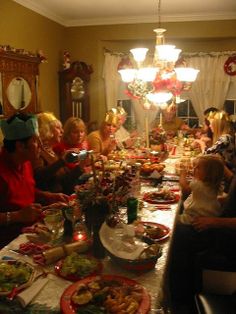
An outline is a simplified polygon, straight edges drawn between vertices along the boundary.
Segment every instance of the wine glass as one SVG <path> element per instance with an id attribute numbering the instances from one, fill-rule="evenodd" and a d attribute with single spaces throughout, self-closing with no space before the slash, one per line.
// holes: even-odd
<path id="1" fill-rule="evenodd" d="M 62 214 L 61 209 L 51 208 L 44 211 L 44 222 L 45 224 L 52 234 L 52 240 L 56 240 L 63 234 L 64 228 L 64 218 Z"/>

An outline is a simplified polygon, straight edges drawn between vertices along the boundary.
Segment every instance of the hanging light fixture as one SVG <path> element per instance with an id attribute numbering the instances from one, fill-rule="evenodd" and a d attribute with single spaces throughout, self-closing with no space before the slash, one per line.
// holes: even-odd
<path id="1" fill-rule="evenodd" d="M 159 28 L 153 30 L 156 34 L 156 42 L 153 60 L 151 65 L 144 67 L 143 64 L 146 59 L 146 55 L 148 51 L 148 48 L 138 48 L 130 50 L 137 65 L 134 67 L 131 61 L 127 57 L 121 61 L 118 67 L 118 72 L 120 73 L 122 80 L 127 83 L 127 92 L 129 96 L 140 100 L 144 104 L 148 102 L 159 105 L 167 102 L 172 99 L 177 103 L 180 102 L 180 95 L 184 90 L 188 90 L 196 79 L 199 70 L 182 66 L 175 67 L 176 62 L 179 58 L 181 50 L 176 48 L 174 45 L 165 44 L 165 39 L 164 34 L 166 30 L 160 27 L 160 14 L 161 0 L 158 1 Z"/>

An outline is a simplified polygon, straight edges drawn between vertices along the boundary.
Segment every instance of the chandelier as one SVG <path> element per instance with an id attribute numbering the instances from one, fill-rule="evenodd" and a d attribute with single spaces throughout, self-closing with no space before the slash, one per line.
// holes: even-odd
<path id="1" fill-rule="evenodd" d="M 166 30 L 162 28 L 153 29 L 156 34 L 156 42 L 154 54 L 151 64 L 145 65 L 148 48 L 137 48 L 129 50 L 132 54 L 135 64 L 135 66 L 129 57 L 124 57 L 118 65 L 118 72 L 120 73 L 122 81 L 127 84 L 127 94 L 131 97 L 139 100 L 143 103 L 145 108 L 150 108 L 151 104 L 161 105 L 159 106 L 165 105 L 168 101 L 172 100 L 176 103 L 180 103 L 180 95 L 182 92 L 190 89 L 192 84 L 196 79 L 199 70 L 187 67 L 184 64 L 179 57 L 181 50 L 176 48 L 174 45 L 165 44 L 165 39 L 164 34 Z M 158 5 L 159 27 L 160 25 L 160 12 L 161 0 L 158 0 Z"/>

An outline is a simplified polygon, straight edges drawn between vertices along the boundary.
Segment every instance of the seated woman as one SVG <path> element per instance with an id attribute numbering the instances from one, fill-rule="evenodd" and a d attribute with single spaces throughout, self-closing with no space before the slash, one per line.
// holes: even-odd
<path id="1" fill-rule="evenodd" d="M 213 143 L 211 147 L 205 149 L 205 153 L 208 154 L 218 154 L 222 157 L 226 164 L 229 168 L 232 168 L 233 166 L 235 151 L 234 138 L 232 134 L 231 124 L 227 113 L 223 111 L 219 111 L 217 112 L 209 114 L 210 126 L 213 133 Z"/>
<path id="2" fill-rule="evenodd" d="M 117 148 L 117 143 L 115 139 L 115 133 L 119 124 L 119 119 L 118 115 L 111 110 L 106 113 L 104 121 L 102 122 L 100 127 L 99 130 L 91 132 L 88 136 L 87 138 L 91 151 L 92 149 L 97 156 L 98 159 L 100 157 L 104 159 L 107 159 L 107 155 L 113 150 Z"/>
<path id="3" fill-rule="evenodd" d="M 76 186 L 79 176 L 83 173 L 79 165 L 70 170 L 66 165 L 68 151 L 66 150 L 64 154 L 60 157 L 57 156 L 53 149 L 54 145 L 58 144 L 61 140 L 63 133 L 61 122 L 55 117 L 53 113 L 48 112 L 44 112 L 37 115 L 38 119 L 40 140 L 41 140 L 41 149 L 39 158 L 34 161 L 33 164 L 34 174 L 36 182 L 37 187 L 43 190 L 48 190 L 54 192 L 63 192 L 67 194 L 73 193 L 74 189 L 74 184 Z"/>
<path id="4" fill-rule="evenodd" d="M 88 150 L 89 148 L 88 142 L 87 139 L 87 133 L 85 124 L 82 119 L 75 117 L 71 117 L 69 118 L 68 118 L 64 125 L 64 132 L 62 138 L 62 140 L 53 147 L 54 152 L 60 157 L 62 157 L 66 150 L 72 150 L 76 152 L 78 152 L 82 150 Z M 67 163 L 67 165 L 70 169 L 74 168 L 79 164 L 75 163 Z M 80 162 L 80 167 L 82 168 L 87 165 L 88 165 L 89 161 L 87 159 L 86 161 Z"/>

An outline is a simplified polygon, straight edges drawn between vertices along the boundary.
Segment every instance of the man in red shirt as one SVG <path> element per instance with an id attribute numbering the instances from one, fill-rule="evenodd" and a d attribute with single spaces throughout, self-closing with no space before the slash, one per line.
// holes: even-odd
<path id="1" fill-rule="evenodd" d="M 59 202 L 68 202 L 68 196 L 61 193 L 54 193 L 42 191 L 35 188 L 35 185 L 31 163 L 39 154 L 39 143 L 37 118 L 33 115 L 17 114 L 6 120 L 1 120 L 0 124 L 4 138 L 3 147 L 0 153 L 0 241 L 0 247 L 5 245 L 16 237 L 20 233 L 23 226 L 31 224 L 39 219 L 42 206 L 43 205 Z"/>

